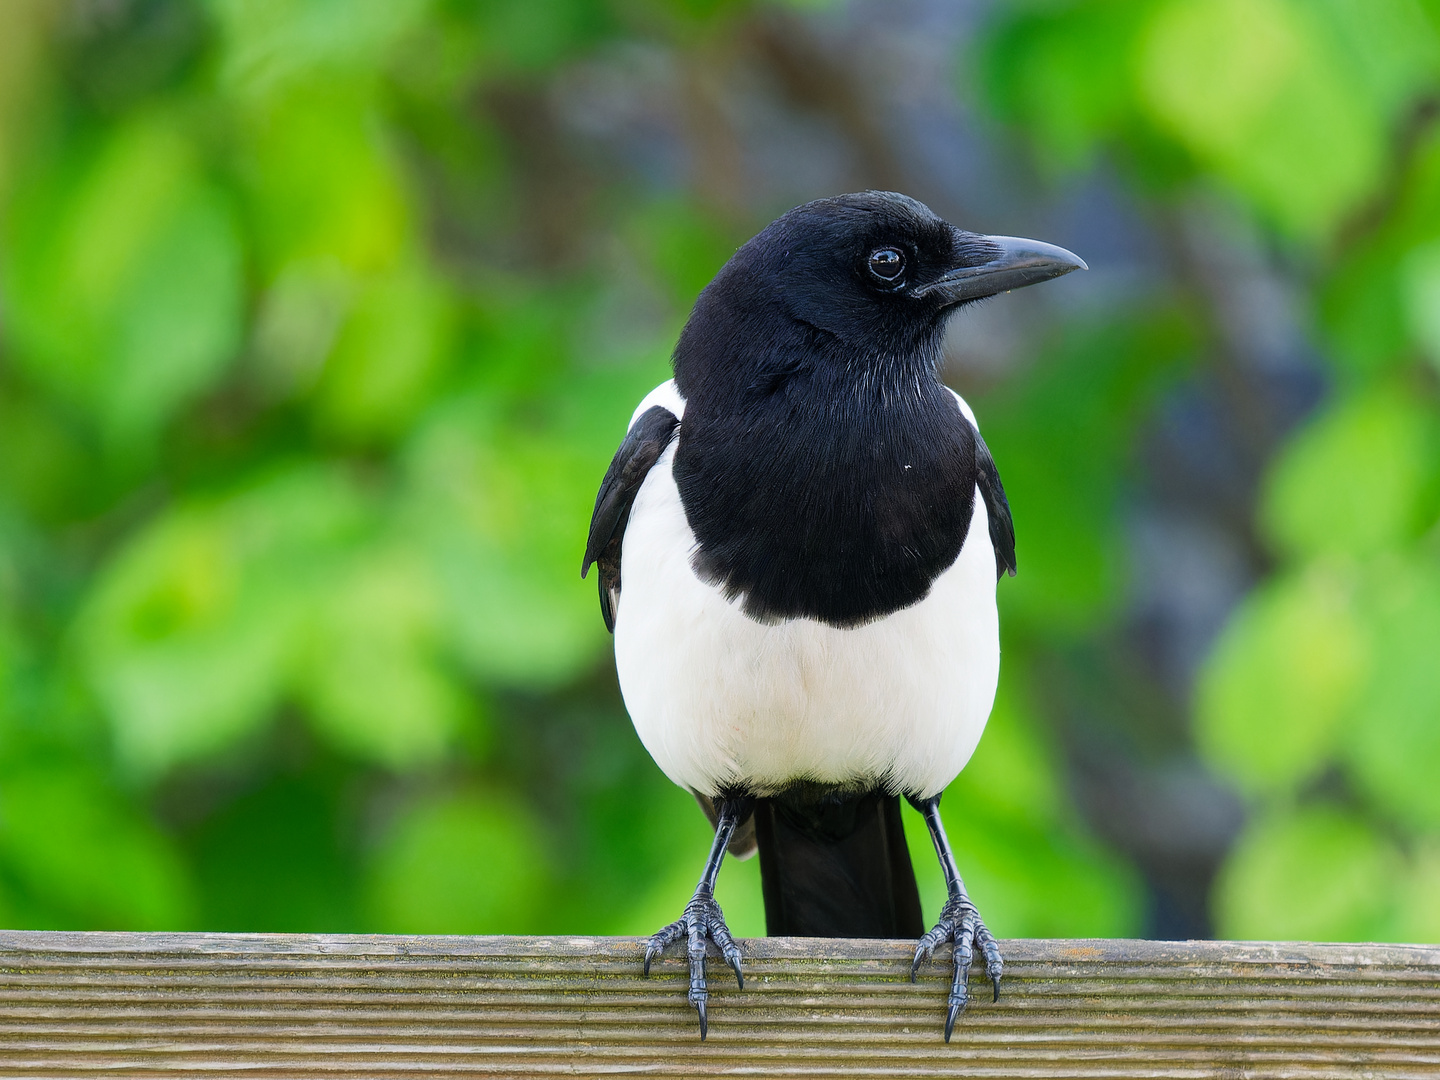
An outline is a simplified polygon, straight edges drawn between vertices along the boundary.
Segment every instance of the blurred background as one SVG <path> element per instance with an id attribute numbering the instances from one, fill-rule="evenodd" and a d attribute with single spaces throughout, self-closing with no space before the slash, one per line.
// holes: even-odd
<path id="1" fill-rule="evenodd" d="M 997 708 L 977 755 L 943 803 L 970 890 L 997 934 L 1440 941 L 1440 4 L 1433 0 L 868 0 L 776 4 L 686 0 L 7 0 L 0 10 L 0 926 L 305 931 L 650 933 L 688 899 L 709 839 L 704 817 L 649 761 L 625 718 L 593 586 L 577 576 L 594 492 L 636 401 L 660 380 L 693 297 L 738 244 L 797 202 L 869 186 L 907 191 L 964 228 L 1039 237 L 1080 252 L 1093 269 L 965 311 L 953 320 L 945 375 L 975 406 L 1015 507 L 1020 575 L 1000 583 L 1004 660 Z M 737 934 L 764 933 L 756 862 L 727 864 L 719 894 Z M 928 915 L 944 893 L 923 829 L 910 820 Z"/>

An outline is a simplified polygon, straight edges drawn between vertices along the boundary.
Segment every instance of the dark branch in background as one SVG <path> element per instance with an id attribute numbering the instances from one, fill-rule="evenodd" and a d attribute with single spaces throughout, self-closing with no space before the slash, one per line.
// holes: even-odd
<path id="1" fill-rule="evenodd" d="M 551 270 L 577 266 L 587 253 L 585 243 L 589 236 L 588 220 L 597 182 L 575 158 L 566 137 L 557 121 L 543 87 L 519 82 L 504 82 L 486 88 L 480 105 L 502 134 L 514 170 L 513 207 L 508 230 L 522 242 L 511 254 L 516 263 Z"/>
<path id="2" fill-rule="evenodd" d="M 1403 118 L 1396 131 L 1386 179 L 1375 197 L 1357 211 L 1337 232 L 1335 252 L 1345 252 L 1370 235 L 1391 215 L 1403 192 L 1413 163 L 1427 136 L 1440 119 L 1440 91 L 1434 91 L 1416 100 Z"/>
<path id="3" fill-rule="evenodd" d="M 746 180 L 743 143 L 727 112 L 727 83 L 733 76 L 737 58 L 734 42 L 728 39 L 706 41 L 682 61 L 680 88 L 686 140 L 690 151 L 690 181 L 699 197 L 711 207 L 737 223 L 747 220 Z"/>
<path id="4" fill-rule="evenodd" d="M 1213 421 L 1218 425 L 1202 458 L 1187 457 L 1172 437 L 1157 431 L 1152 439 L 1156 488 L 1163 498 L 1190 502 L 1241 541 L 1257 578 L 1267 568 L 1270 557 L 1254 531 L 1254 509 L 1260 475 L 1284 435 L 1317 403 L 1321 394 L 1317 363 L 1289 313 L 1255 301 L 1253 294 L 1263 289 L 1283 294 L 1288 284 L 1281 270 L 1267 261 L 1267 253 L 1257 245 L 1248 251 L 1222 234 L 1229 228 L 1245 230 L 1245 222 L 1225 220 L 1223 208 L 1197 199 L 1162 223 L 1171 273 L 1187 293 L 1201 299 L 1206 336 L 1201 393 L 1214 401 Z M 1267 344 L 1279 343 L 1285 355 L 1266 355 Z M 1257 315 L 1269 325 L 1255 327 Z"/>
<path id="5" fill-rule="evenodd" d="M 820 45 L 813 31 L 803 20 L 785 13 L 769 11 L 751 21 L 746 28 L 747 43 L 774 76 L 791 105 L 801 109 L 833 118 L 856 151 L 861 172 L 860 186 L 888 190 L 913 191 L 913 180 L 900 165 L 901 159 L 873 105 L 874 95 L 856 84 L 856 76 L 865 70 L 855 55 L 835 56 Z"/>

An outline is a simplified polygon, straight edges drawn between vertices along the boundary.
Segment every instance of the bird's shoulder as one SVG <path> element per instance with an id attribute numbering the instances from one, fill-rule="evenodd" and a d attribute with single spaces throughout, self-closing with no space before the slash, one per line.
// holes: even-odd
<path id="1" fill-rule="evenodd" d="M 642 416 L 653 407 L 661 406 L 678 420 L 683 419 L 687 400 L 681 394 L 674 379 L 669 379 L 657 386 L 644 397 L 632 414 L 629 426 L 631 430 Z"/>
<path id="2" fill-rule="evenodd" d="M 977 486 L 986 505 L 991 543 L 995 553 L 997 578 L 1009 573 L 1013 577 L 1017 570 L 1013 518 L 998 470 L 988 447 L 980 433 L 978 421 L 971 407 L 959 393 L 949 388 L 965 418 L 971 426 L 976 446 Z"/>
<path id="3" fill-rule="evenodd" d="M 979 425 L 976 415 L 971 407 L 961 395 L 950 386 L 945 388 L 948 389 L 958 405 L 962 415 L 969 423 L 978 435 L 979 429 Z"/>
<path id="4" fill-rule="evenodd" d="M 601 610 L 608 629 L 614 631 L 615 609 L 621 589 L 620 568 L 624 533 L 635 498 L 649 473 L 673 439 L 684 411 L 684 399 L 671 379 L 662 384 L 644 398 L 633 414 L 625 436 L 615 454 L 597 492 L 581 573 L 583 579 L 593 563 L 599 567 L 598 587 Z"/>

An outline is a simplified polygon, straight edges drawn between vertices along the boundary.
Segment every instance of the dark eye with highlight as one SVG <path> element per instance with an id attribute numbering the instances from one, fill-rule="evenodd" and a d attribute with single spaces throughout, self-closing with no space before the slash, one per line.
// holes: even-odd
<path id="1" fill-rule="evenodd" d="M 887 283 L 896 283 L 904 271 L 905 262 L 903 254 L 900 250 L 890 247 L 877 249 L 869 254 L 868 265 L 871 274 Z"/>

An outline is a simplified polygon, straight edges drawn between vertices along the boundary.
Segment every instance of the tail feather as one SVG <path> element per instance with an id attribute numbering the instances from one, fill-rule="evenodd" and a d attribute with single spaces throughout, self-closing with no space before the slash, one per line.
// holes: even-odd
<path id="1" fill-rule="evenodd" d="M 757 800 L 754 831 L 758 840 L 768 935 L 777 936 L 917 938 L 924 930 L 917 886 L 904 835 L 898 796 L 877 790 L 855 794 L 814 797 L 798 793 Z"/>

